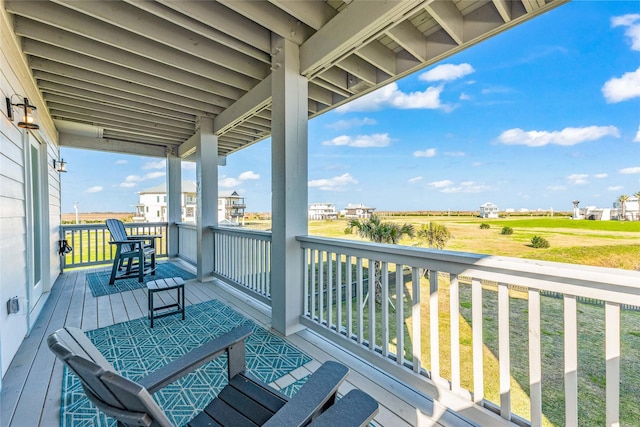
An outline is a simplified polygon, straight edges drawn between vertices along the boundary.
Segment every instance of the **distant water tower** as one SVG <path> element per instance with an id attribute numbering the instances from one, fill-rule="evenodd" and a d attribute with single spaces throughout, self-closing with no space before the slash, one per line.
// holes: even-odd
<path id="1" fill-rule="evenodd" d="M 574 200 L 573 202 L 574 208 L 573 215 L 573 219 L 581 219 L 579 207 L 578 206 L 580 202 L 579 200 Z"/>

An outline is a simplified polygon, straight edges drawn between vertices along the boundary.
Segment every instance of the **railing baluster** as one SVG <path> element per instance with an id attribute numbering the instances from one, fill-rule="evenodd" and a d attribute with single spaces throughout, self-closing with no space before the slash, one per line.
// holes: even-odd
<path id="1" fill-rule="evenodd" d="M 389 281 L 388 262 L 382 262 L 382 294 L 381 298 L 382 302 L 381 313 L 381 339 L 382 355 L 386 357 L 388 356 L 389 339 L 389 306 L 390 302 L 389 293 Z"/>
<path id="2" fill-rule="evenodd" d="M 343 284 L 342 267 L 342 254 L 336 252 L 336 332 L 340 333 L 342 328 L 342 288 Z"/>
<path id="3" fill-rule="evenodd" d="M 431 269 L 429 278 L 430 288 L 429 304 L 430 308 L 430 328 L 431 364 L 431 377 L 433 382 L 440 382 L 440 370 L 439 327 L 439 312 L 438 289 L 438 280 L 439 272 Z"/>
<path id="4" fill-rule="evenodd" d="M 397 346 L 396 355 L 396 362 L 403 367 L 405 358 L 404 355 L 404 283 L 403 270 L 404 266 L 401 264 L 396 264 L 396 342 Z"/>
<path id="5" fill-rule="evenodd" d="M 310 293 L 309 288 L 310 284 L 309 277 L 309 253 L 312 249 L 303 249 L 303 281 L 304 279 L 303 288 L 304 289 L 303 296 L 303 311 L 304 315 L 309 316 L 310 314 L 309 303 Z"/>
<path id="6" fill-rule="evenodd" d="M 317 316 L 316 315 L 316 264 L 317 250 L 313 249 L 311 251 L 310 260 L 311 258 L 310 271 L 311 276 L 310 279 L 311 304 L 311 318 L 315 320 Z"/>
<path id="7" fill-rule="evenodd" d="M 363 317 L 363 265 L 361 257 L 356 257 L 356 276 L 357 312 L 357 342 L 362 345 L 363 341 L 363 337 L 364 333 L 363 330 L 364 326 Z M 371 283 L 370 272 L 369 270 L 368 287 L 369 294 L 371 290 Z"/>
<path id="8" fill-rule="evenodd" d="M 324 251 L 317 251 L 318 261 L 318 322 L 323 325 L 324 319 L 324 287 L 325 289 L 324 280 Z"/>
<path id="9" fill-rule="evenodd" d="M 368 317 L 369 329 L 368 334 L 369 350 L 375 350 L 376 340 L 375 336 L 376 332 L 376 315 L 375 310 L 377 302 L 377 298 L 376 295 L 378 291 L 377 274 L 377 262 L 370 258 L 368 261 L 369 268 L 368 293 L 369 297 L 368 302 Z M 372 270 L 373 272 L 373 281 L 372 278 Z"/>
<path id="10" fill-rule="evenodd" d="M 508 284 L 504 283 L 498 283 L 498 329 L 499 337 L 498 341 L 499 347 L 499 373 L 500 395 L 500 404 L 501 416 L 507 420 L 511 420 L 511 398 L 510 381 L 511 377 L 510 372 L 510 348 L 509 325 L 509 291 Z"/>
<path id="11" fill-rule="evenodd" d="M 353 292 L 352 286 L 353 282 L 352 265 L 352 256 L 348 255 L 346 259 L 346 289 L 347 295 L 345 307 L 346 307 L 346 334 L 347 338 L 351 339 L 352 335 L 353 327 Z"/>
<path id="12" fill-rule="evenodd" d="M 574 426 L 578 425 L 578 407 L 577 403 L 578 393 L 577 368 L 578 368 L 577 351 L 577 305 L 575 296 L 564 294 L 564 339 L 565 395 L 566 426 Z"/>
<path id="13" fill-rule="evenodd" d="M 478 279 L 472 278 L 472 342 L 473 364 L 474 379 L 473 402 L 480 404 L 484 399 L 484 386 L 483 363 L 483 318 L 482 309 L 483 305 L 482 296 L 482 287 L 481 283 Z"/>
<path id="14" fill-rule="evenodd" d="M 541 382 L 542 378 L 541 351 L 541 338 L 540 340 L 541 326 L 540 293 L 539 290 L 529 289 L 528 296 L 529 347 L 530 393 L 531 406 L 530 413 L 531 423 L 532 427 L 538 427 L 542 425 L 542 391 Z"/>
<path id="15" fill-rule="evenodd" d="M 333 253 L 328 251 L 327 252 L 327 327 L 331 330 L 333 323 L 333 266 L 332 268 L 333 260 Z"/>
<path id="16" fill-rule="evenodd" d="M 458 274 L 450 274 L 450 322 L 451 356 L 451 382 L 452 390 L 456 392 L 460 390 L 460 343 L 459 320 L 459 289 Z"/>
<path id="17" fill-rule="evenodd" d="M 605 303 L 605 348 L 606 370 L 606 425 L 611 427 L 619 425 L 620 419 L 619 415 L 620 385 L 620 305 L 616 303 Z"/>
<path id="18" fill-rule="evenodd" d="M 412 267 L 412 291 L 413 295 L 412 308 L 412 331 L 413 335 L 412 340 L 413 371 L 419 374 L 421 367 L 421 306 L 420 308 L 421 301 L 420 290 L 421 292 L 419 268 L 415 267 Z"/>

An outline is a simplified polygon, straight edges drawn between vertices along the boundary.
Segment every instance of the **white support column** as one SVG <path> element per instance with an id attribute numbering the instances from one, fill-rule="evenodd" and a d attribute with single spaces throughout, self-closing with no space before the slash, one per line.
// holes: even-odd
<path id="1" fill-rule="evenodd" d="M 169 258 L 176 257 L 179 252 L 178 228 L 177 223 L 181 222 L 182 197 L 181 193 L 181 159 L 177 156 L 175 151 L 169 151 L 167 154 L 167 220 L 168 224 L 167 229 L 167 249 Z"/>
<path id="2" fill-rule="evenodd" d="M 307 105 L 308 83 L 305 77 L 300 75 L 299 46 L 278 36 L 272 36 L 273 65 L 272 80 L 272 253 L 271 268 L 272 288 L 271 292 L 272 310 L 272 327 L 283 334 L 288 335 L 301 329 L 299 321 L 303 306 L 303 252 L 295 239 L 296 235 L 306 235 L 308 231 L 307 219 L 308 201 L 308 149 L 307 145 L 308 131 Z"/>
<path id="3" fill-rule="evenodd" d="M 212 279 L 214 257 L 214 233 L 209 227 L 218 225 L 218 212 L 217 208 L 218 198 L 218 137 L 213 134 L 213 120 L 208 118 L 199 118 L 199 129 L 196 140 L 196 173 L 197 195 L 197 222 L 196 226 L 197 234 L 197 277 L 200 282 Z"/>

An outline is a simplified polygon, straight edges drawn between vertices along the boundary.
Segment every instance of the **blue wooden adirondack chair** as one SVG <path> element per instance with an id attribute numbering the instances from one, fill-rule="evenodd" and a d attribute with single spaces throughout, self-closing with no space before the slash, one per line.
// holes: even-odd
<path id="1" fill-rule="evenodd" d="M 116 252 L 113 263 L 109 284 L 113 285 L 116 280 L 131 277 L 138 276 L 139 282 L 143 282 L 143 277 L 147 274 L 155 275 L 156 265 L 155 257 L 156 253 L 155 248 L 155 239 L 162 237 L 159 235 L 142 235 L 128 236 L 123 223 L 117 219 L 107 219 L 106 224 L 111 236 L 110 244 L 116 245 Z M 125 272 L 119 273 L 124 266 Z"/>
<path id="2" fill-rule="evenodd" d="M 188 353 L 135 382 L 120 375 L 83 333 L 80 329 L 69 327 L 60 329 L 48 337 L 48 346 L 55 355 L 79 377 L 85 394 L 102 412 L 117 419 L 120 426 L 173 427 L 164 411 L 154 400 L 151 395 L 165 386 L 179 379 L 206 363 L 222 355 L 226 354 L 228 383 L 218 395 L 205 409 L 189 422 L 186 426 L 245 426 L 300 427 L 308 425 L 312 427 L 346 427 L 367 426 L 379 410 L 379 405 L 371 396 L 357 389 L 352 390 L 341 399 L 337 400 L 337 390 L 348 374 L 348 368 L 336 362 L 328 361 L 312 374 L 295 396 L 291 399 L 251 376 L 246 370 L 244 341 L 252 332 L 250 325 L 242 325 Z"/>

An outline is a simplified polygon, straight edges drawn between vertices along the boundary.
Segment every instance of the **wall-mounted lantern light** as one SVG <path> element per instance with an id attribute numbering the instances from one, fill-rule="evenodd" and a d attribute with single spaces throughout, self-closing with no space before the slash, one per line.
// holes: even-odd
<path id="1" fill-rule="evenodd" d="M 36 111 L 36 107 L 30 104 L 27 98 L 16 95 L 12 95 L 11 99 L 6 97 L 7 113 L 9 120 L 14 121 L 14 116 L 13 107 L 18 107 L 18 113 L 17 115 L 19 120 L 18 127 L 28 129 L 35 130 L 39 129 L 39 125 L 35 123 L 35 119 L 34 116 Z M 12 101 L 13 97 L 22 98 L 22 102 L 14 103 Z"/>
<path id="2" fill-rule="evenodd" d="M 60 160 L 54 160 L 53 162 L 53 166 L 56 171 L 61 172 L 67 172 L 66 167 L 66 162 L 62 159 Z"/>

